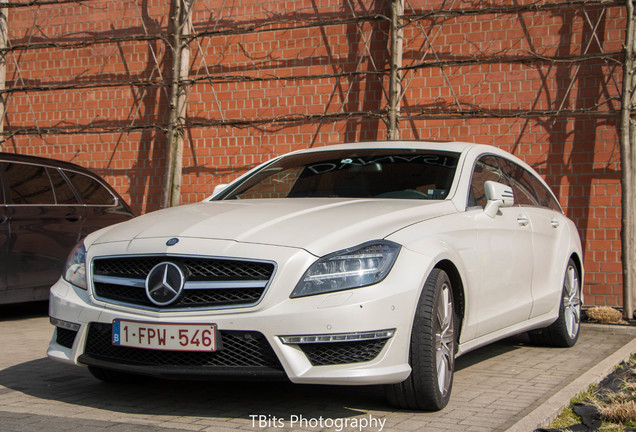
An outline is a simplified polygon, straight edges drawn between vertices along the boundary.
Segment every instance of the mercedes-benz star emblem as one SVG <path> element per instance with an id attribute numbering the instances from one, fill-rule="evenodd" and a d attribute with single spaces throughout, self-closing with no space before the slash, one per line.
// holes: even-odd
<path id="1" fill-rule="evenodd" d="M 147 296 L 152 303 L 158 306 L 165 306 L 170 304 L 177 300 L 183 290 L 185 283 L 185 275 L 181 268 L 175 264 L 170 262 L 161 262 L 153 267 L 146 278 L 145 284 Z"/>

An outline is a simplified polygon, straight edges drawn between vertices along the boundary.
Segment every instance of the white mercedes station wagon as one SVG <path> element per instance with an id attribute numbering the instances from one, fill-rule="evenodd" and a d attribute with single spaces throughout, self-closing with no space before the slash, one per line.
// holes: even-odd
<path id="1" fill-rule="evenodd" d="M 72 251 L 61 279 L 51 288 L 50 317 L 55 329 L 47 354 L 54 360 L 87 367 L 98 380 L 121 381 L 139 375 L 179 379 L 288 379 L 295 383 L 347 385 L 384 384 L 389 403 L 405 409 L 440 410 L 448 403 L 456 356 L 514 334 L 529 332 L 534 342 L 564 348 L 577 341 L 582 298 L 583 256 L 577 228 L 565 215 L 546 183 L 523 161 L 495 147 L 457 142 L 370 142 L 323 147 L 286 154 L 261 165 L 226 186 L 217 187 L 213 196 L 202 202 L 153 212 L 90 234 Z"/>

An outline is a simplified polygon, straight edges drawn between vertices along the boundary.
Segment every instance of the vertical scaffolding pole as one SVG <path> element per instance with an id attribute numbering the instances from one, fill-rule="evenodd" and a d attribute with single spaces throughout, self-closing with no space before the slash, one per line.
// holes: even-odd
<path id="1" fill-rule="evenodd" d="M 391 5 L 391 38 L 390 61 L 391 63 L 389 89 L 388 135 L 389 140 L 400 140 L 399 125 L 398 121 L 400 109 L 401 83 L 399 71 L 402 65 L 403 39 L 403 33 L 402 18 L 404 11 L 404 0 L 392 0 Z"/>
<path id="2" fill-rule="evenodd" d="M 165 208 L 179 205 L 181 193 L 184 131 L 184 123 L 186 112 L 187 86 L 182 83 L 182 78 L 188 76 L 190 56 L 190 49 L 188 44 L 183 42 L 185 37 L 190 34 L 191 9 L 194 0 L 174 0 L 173 13 L 171 18 L 173 31 L 172 49 L 173 55 L 171 88 L 170 97 L 170 110 L 167 131 L 167 155 L 166 168 L 161 206 Z"/>
<path id="3" fill-rule="evenodd" d="M 632 319 L 634 315 L 634 281 L 636 261 L 636 252 L 634 238 L 634 229 L 636 193 L 634 189 L 636 156 L 634 150 L 634 144 L 636 140 L 636 110 L 634 110 L 634 103 L 636 94 L 635 53 L 634 49 L 636 25 L 634 13 L 634 0 L 626 0 L 627 16 L 627 21 L 625 41 L 625 56 L 623 72 L 623 85 L 621 105 L 620 142 L 621 163 L 622 213 L 621 227 L 623 286 L 623 309 L 625 319 Z"/>

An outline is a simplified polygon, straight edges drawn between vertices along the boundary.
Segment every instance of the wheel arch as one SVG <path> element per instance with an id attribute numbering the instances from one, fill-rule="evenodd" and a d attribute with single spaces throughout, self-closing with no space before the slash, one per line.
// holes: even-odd
<path id="1" fill-rule="evenodd" d="M 584 286 L 584 274 L 583 261 L 581 257 L 578 252 L 574 252 L 570 254 L 570 258 L 574 263 L 578 272 L 579 278 L 581 302 L 584 302 L 583 290 Z"/>
<path id="2" fill-rule="evenodd" d="M 464 319 L 466 300 L 465 302 L 464 285 L 459 271 L 453 262 L 447 259 L 445 259 L 438 262 L 434 267 L 445 271 L 449 277 L 451 284 L 454 302 L 454 307 L 458 320 L 457 340 L 459 341 L 459 337 L 461 336 L 462 326 Z"/>
<path id="3" fill-rule="evenodd" d="M 574 262 L 577 268 L 578 274 L 579 272 L 579 276 L 582 280 L 584 274 L 583 273 L 583 263 L 581 258 L 577 252 L 573 252 L 570 256 L 570 257 Z"/>

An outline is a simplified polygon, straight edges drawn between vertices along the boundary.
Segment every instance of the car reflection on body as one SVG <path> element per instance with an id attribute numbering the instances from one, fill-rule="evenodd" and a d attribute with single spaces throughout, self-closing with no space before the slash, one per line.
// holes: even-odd
<path id="1" fill-rule="evenodd" d="M 89 235 L 70 256 L 64 275 L 51 289 L 51 321 L 56 327 L 47 355 L 56 360 L 86 366 L 99 380 L 124 380 L 132 374 L 177 378 L 286 378 L 296 383 L 349 385 L 384 384 L 389 402 L 401 408 L 435 410 L 443 408 L 449 400 L 456 356 L 510 335 L 529 331 L 534 341 L 553 346 L 572 346 L 578 338 L 583 268 L 581 245 L 575 225 L 565 216 L 549 187 L 528 165 L 498 148 L 466 143 L 378 142 L 332 146 L 290 153 L 259 166 L 200 203 L 157 211 Z"/>

